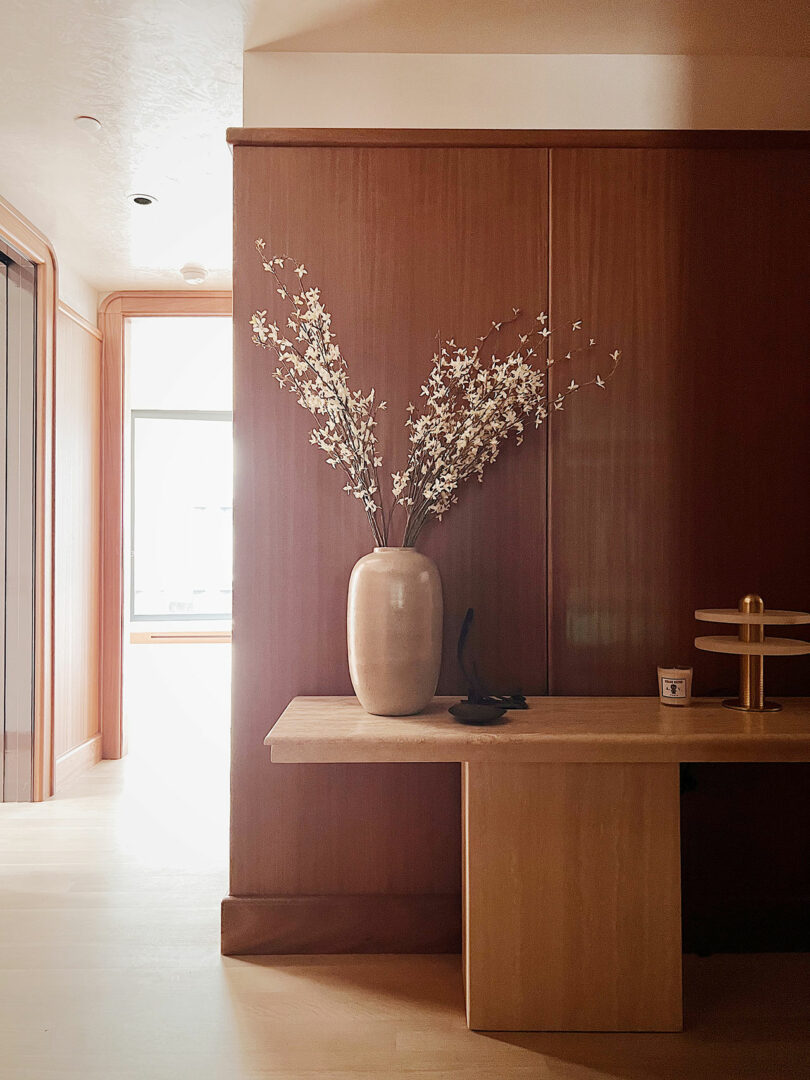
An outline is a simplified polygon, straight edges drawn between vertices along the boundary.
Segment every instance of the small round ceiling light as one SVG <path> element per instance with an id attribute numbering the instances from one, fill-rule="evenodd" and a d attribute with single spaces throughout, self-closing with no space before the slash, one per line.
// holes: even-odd
<path id="1" fill-rule="evenodd" d="M 157 197 L 143 193 L 133 193 L 128 196 L 128 199 L 136 205 L 141 206 L 149 206 L 157 202 Z"/>
<path id="2" fill-rule="evenodd" d="M 202 266 L 198 264 L 188 263 L 183 266 L 180 270 L 180 274 L 185 282 L 190 285 L 198 285 L 203 283 L 206 279 L 208 275 L 208 271 Z"/>
<path id="3" fill-rule="evenodd" d="M 79 115 L 74 117 L 74 122 L 78 128 L 87 133 L 94 134 L 98 132 L 102 126 L 101 122 L 97 118 L 87 115 Z"/>

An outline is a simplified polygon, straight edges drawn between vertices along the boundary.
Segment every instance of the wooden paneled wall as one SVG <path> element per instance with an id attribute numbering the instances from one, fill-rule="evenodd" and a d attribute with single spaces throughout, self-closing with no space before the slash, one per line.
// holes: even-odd
<path id="1" fill-rule="evenodd" d="M 99 689 L 100 479 L 101 336 L 97 329 L 61 303 L 58 311 L 55 390 L 55 539 L 54 742 L 56 791 L 77 772 L 101 759 Z"/>
<path id="2" fill-rule="evenodd" d="M 552 429 L 549 459 L 549 644 L 551 694 L 653 694 L 656 664 L 693 664 L 697 693 L 736 696 L 736 660 L 694 650 L 694 608 L 733 606 L 746 591 L 761 592 L 770 607 L 810 610 L 810 375 L 808 371 L 810 251 L 810 154 L 801 150 L 678 150 L 558 149 L 552 154 L 552 310 L 587 312 L 602 333 L 621 341 L 626 352 L 608 403 L 580 397 L 578 415 Z M 810 948 L 810 767 L 801 765 L 691 766 L 682 802 L 684 943 L 689 950 Z M 810 694 L 810 657 L 766 661 L 766 685 L 771 694 Z"/>
<path id="3" fill-rule="evenodd" d="M 765 135 L 741 145 L 678 133 L 671 141 L 594 137 L 595 150 L 520 132 L 474 140 L 451 132 L 429 148 L 411 131 L 329 145 L 269 145 L 279 134 L 235 139 L 235 436 L 236 443 L 233 766 L 231 897 L 223 905 L 224 952 L 452 949 L 459 934 L 459 772 L 454 766 L 272 766 L 260 740 L 294 694 L 350 693 L 345 656 L 345 598 L 350 567 L 371 545 L 361 516 L 307 440 L 308 416 L 270 380 L 270 356 L 252 346 L 247 320 L 254 308 L 278 309 L 252 245 L 257 237 L 305 262 L 322 289 L 356 385 L 375 386 L 390 401 L 389 430 L 399 431 L 404 407 L 424 379 L 437 330 L 468 341 L 510 308 L 551 309 L 560 321 L 583 314 L 599 339 L 622 346 L 625 357 L 608 395 L 582 395 L 553 429 L 548 460 L 542 434 L 504 457 L 420 545 L 438 561 L 448 594 L 443 692 L 459 690 L 452 648 L 465 607 L 476 607 L 481 657 L 498 684 L 537 693 L 654 694 L 656 663 L 695 662 L 698 692 L 733 684 L 733 662 L 694 656 L 692 609 L 728 605 L 748 589 L 761 589 L 770 605 L 808 606 L 807 395 L 802 296 L 808 246 L 794 217 L 807 202 L 808 152 Z M 799 805 L 790 801 L 807 769 L 774 777 L 770 816 L 779 830 Z M 705 807 L 694 824 L 685 799 L 685 831 L 696 843 L 741 811 L 739 790 L 713 819 Z M 810 668 L 773 663 L 774 692 L 810 693 Z M 709 902 L 687 861 L 685 909 Z"/>
<path id="4" fill-rule="evenodd" d="M 761 592 L 770 608 L 806 608 L 810 600 L 810 501 L 805 496 L 810 458 L 810 380 L 807 364 L 810 233 L 806 208 L 810 194 L 810 164 L 806 151 L 560 149 L 553 152 L 551 277 L 553 312 L 584 311 L 602 336 L 622 342 L 625 354 L 607 403 L 591 395 L 577 399 L 577 415 L 551 428 L 550 473 L 550 692 L 558 694 L 654 694 L 656 664 L 694 664 L 697 693 L 732 693 L 738 683 L 734 659 L 693 650 L 695 607 L 733 607 L 745 592 Z M 766 662 L 768 687 L 781 694 L 810 693 L 810 658 Z M 566 374 L 553 368 L 552 387 Z"/>
<path id="5" fill-rule="evenodd" d="M 473 340 L 514 305 L 539 310 L 547 304 L 547 153 L 544 149 L 505 151 L 432 150 L 236 149 L 235 279 L 235 528 L 232 859 L 232 896 L 224 908 L 224 949 L 229 952 L 306 948 L 317 940 L 336 951 L 361 947 L 410 951 L 456 948 L 459 938 L 460 839 L 459 770 L 453 765 L 270 766 L 260 740 L 294 694 L 351 693 L 346 661 L 345 606 L 350 567 L 374 545 L 361 512 L 341 491 L 338 479 L 307 443 L 309 417 L 271 380 L 272 357 L 250 344 L 248 319 L 255 308 L 278 310 L 278 301 L 253 249 L 254 240 L 263 236 L 270 251 L 293 253 L 311 268 L 307 284 L 320 284 L 356 387 L 375 386 L 388 402 L 386 461 L 401 460 L 406 404 L 418 396 L 439 331 Z M 540 435 L 527 441 L 523 455 L 502 458 L 488 484 L 470 491 L 448 524 L 435 529 L 423 547 L 441 566 L 446 596 L 444 693 L 458 690 L 454 645 L 467 605 L 474 605 L 488 645 L 488 667 L 508 684 L 520 677 L 533 692 L 545 691 L 545 439 Z M 343 918 L 346 893 L 371 896 Z M 332 919 L 339 927 L 332 939 L 323 929 Z"/>

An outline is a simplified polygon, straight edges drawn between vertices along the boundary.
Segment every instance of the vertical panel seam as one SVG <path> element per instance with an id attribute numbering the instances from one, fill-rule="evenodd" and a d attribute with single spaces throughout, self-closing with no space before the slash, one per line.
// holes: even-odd
<path id="1" fill-rule="evenodd" d="M 545 428 L 546 451 L 545 456 L 545 617 L 546 624 L 545 645 L 545 683 L 547 696 L 552 693 L 551 676 L 551 632 L 552 628 L 551 607 L 552 600 L 551 577 L 551 463 L 552 443 L 550 435 L 550 425 L 547 421 Z M 551 320 L 552 286 L 552 171 L 553 149 L 547 148 L 547 221 L 546 260 L 547 280 L 546 293 L 547 311 Z M 546 399 L 550 399 L 552 369 L 548 366 L 546 382 Z"/>

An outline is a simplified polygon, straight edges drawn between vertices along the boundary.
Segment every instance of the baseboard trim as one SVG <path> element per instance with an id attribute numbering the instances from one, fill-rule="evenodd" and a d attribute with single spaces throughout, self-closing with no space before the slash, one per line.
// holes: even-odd
<path id="1" fill-rule="evenodd" d="M 55 760 L 54 773 L 54 787 L 55 791 L 100 761 L 102 756 L 102 738 L 100 733 L 93 736 L 85 742 L 61 755 Z"/>
<path id="2" fill-rule="evenodd" d="M 221 950 L 224 955 L 372 953 L 457 953 L 461 946 L 461 899 L 459 894 L 413 895 L 363 895 L 342 895 L 261 897 L 227 897 L 223 900 Z"/>

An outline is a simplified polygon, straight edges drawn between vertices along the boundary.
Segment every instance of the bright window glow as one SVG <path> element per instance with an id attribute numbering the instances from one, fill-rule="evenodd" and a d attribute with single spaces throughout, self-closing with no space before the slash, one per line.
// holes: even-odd
<path id="1" fill-rule="evenodd" d="M 129 320 L 128 331 L 129 406 L 134 410 L 157 409 L 223 411 L 232 411 L 232 320 L 227 317 L 142 317 Z"/>
<path id="2" fill-rule="evenodd" d="M 128 364 L 131 431 L 129 470 L 131 488 L 130 517 L 131 559 L 130 617 L 133 621 L 231 619 L 232 574 L 232 320 L 224 317 L 154 317 L 131 319 L 128 326 Z"/>
<path id="3" fill-rule="evenodd" d="M 231 613 L 232 571 L 232 423 L 229 416 L 132 413 L 133 436 L 132 463 L 133 504 L 132 619 L 167 618 L 229 618 Z"/>

